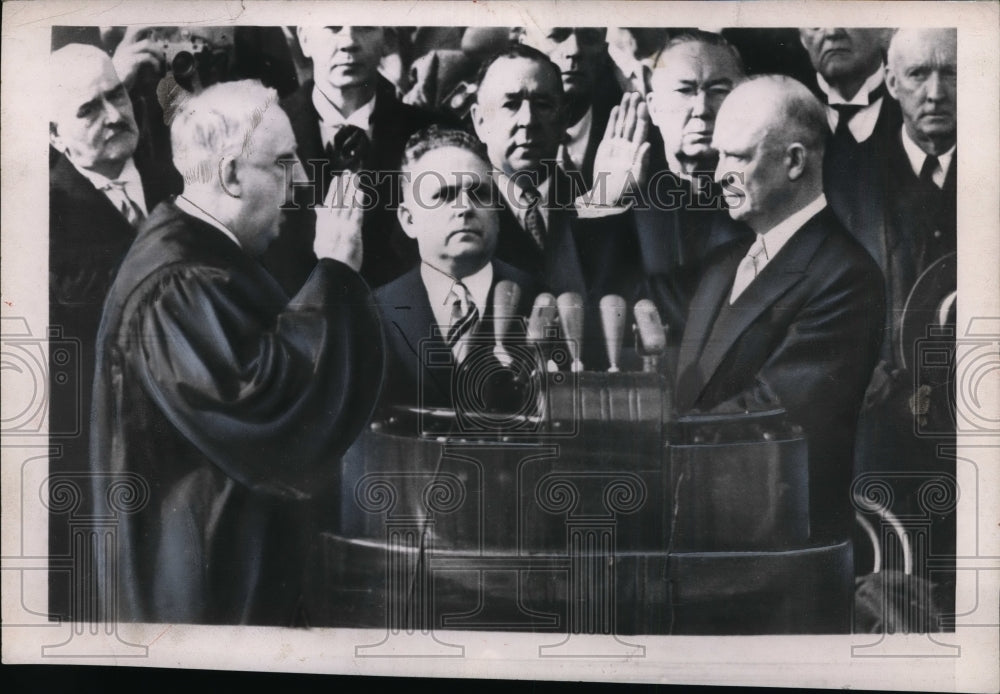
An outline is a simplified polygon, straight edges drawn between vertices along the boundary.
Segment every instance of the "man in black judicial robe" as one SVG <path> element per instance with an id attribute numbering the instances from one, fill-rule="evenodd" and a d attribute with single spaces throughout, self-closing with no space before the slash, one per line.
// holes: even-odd
<path id="1" fill-rule="evenodd" d="M 145 222 L 109 294 L 99 336 L 91 456 L 95 513 L 118 518 L 112 555 L 98 558 L 102 615 L 112 620 L 157 622 L 290 625 L 296 620 L 317 511 L 337 498 L 338 458 L 366 423 L 374 405 L 382 373 L 381 330 L 369 290 L 355 270 L 360 266 L 360 212 L 352 207 L 328 211 L 317 226 L 316 251 L 320 259 L 300 291 L 290 298 L 256 260 L 277 233 L 281 202 L 288 191 L 284 165 L 295 158 L 295 137 L 273 91 L 249 81 L 219 84 L 192 98 L 172 124 L 174 160 L 187 179 L 183 196 L 159 206 Z M 135 506 L 124 512 L 108 486 L 120 482 L 135 492 Z M 213 177 L 198 176 L 209 161 Z"/>
<path id="2" fill-rule="evenodd" d="M 379 60 L 386 45 L 384 27 L 298 27 L 297 35 L 304 54 L 312 61 L 314 77 L 280 103 L 291 122 L 308 181 L 295 187 L 293 209 L 284 218 L 280 237 L 266 253 L 262 262 L 288 292 L 296 292 L 317 262 L 312 249 L 316 212 L 309 207 L 325 202 L 332 176 L 345 170 L 366 172 L 362 185 L 371 199 L 366 203 L 363 232 L 365 251 L 361 275 L 374 288 L 404 273 L 418 258 L 415 246 L 399 229 L 393 212 L 398 199 L 398 180 L 395 176 L 406 140 L 415 132 L 440 121 L 442 117 L 399 101 L 391 84 L 378 73 Z"/>
<path id="3" fill-rule="evenodd" d="M 850 493 L 854 439 L 858 416 L 882 338 L 884 304 L 881 273 L 869 255 L 843 228 L 823 196 L 821 163 L 825 133 L 823 108 L 805 87 L 791 78 L 774 76 L 748 80 L 734 90 L 720 108 L 713 142 L 720 156 L 717 173 L 724 183 L 731 216 L 748 224 L 756 234 L 755 241 L 736 241 L 720 248 L 709 263 L 694 295 L 680 352 L 675 403 L 678 413 L 695 410 L 733 413 L 782 407 L 806 435 L 809 455 L 809 500 L 811 535 L 816 541 L 850 538 L 854 521 Z"/>

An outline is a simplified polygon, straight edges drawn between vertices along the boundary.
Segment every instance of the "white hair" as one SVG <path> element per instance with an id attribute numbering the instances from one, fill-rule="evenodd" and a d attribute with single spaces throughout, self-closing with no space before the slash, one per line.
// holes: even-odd
<path id="1" fill-rule="evenodd" d="M 170 130 L 174 164 L 186 183 L 210 183 L 218 174 L 218 167 L 223 158 L 242 156 L 250 152 L 254 131 L 261 121 L 266 110 L 278 100 L 277 92 L 255 80 L 244 80 L 216 84 L 184 100 L 173 117 Z"/>

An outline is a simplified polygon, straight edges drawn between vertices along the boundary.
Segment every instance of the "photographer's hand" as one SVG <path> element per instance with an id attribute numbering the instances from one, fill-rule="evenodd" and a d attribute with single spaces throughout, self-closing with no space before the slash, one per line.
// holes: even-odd
<path id="1" fill-rule="evenodd" d="M 328 258 L 342 262 L 356 271 L 360 271 L 363 257 L 363 246 L 361 232 L 363 216 L 362 194 L 358 189 L 358 174 L 336 176 L 332 179 L 323 207 L 316 208 L 316 232 L 313 250 L 318 258 Z"/>
<path id="2" fill-rule="evenodd" d="M 165 54 L 151 36 L 151 27 L 130 27 L 115 50 L 112 61 L 116 71 L 119 77 L 127 89 L 131 89 L 135 84 L 144 65 L 149 65 L 157 78 L 161 77 L 165 69 Z"/>

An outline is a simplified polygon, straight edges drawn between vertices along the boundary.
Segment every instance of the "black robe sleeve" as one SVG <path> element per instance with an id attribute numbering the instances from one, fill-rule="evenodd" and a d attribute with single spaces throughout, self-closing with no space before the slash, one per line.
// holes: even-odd
<path id="1" fill-rule="evenodd" d="M 255 492 L 291 499 L 309 497 L 338 478 L 338 457 L 352 443 L 371 414 L 380 387 L 383 357 L 381 327 L 371 295 L 360 277 L 338 262 L 326 260 L 319 263 L 299 293 L 284 307 L 274 311 L 274 293 L 255 286 L 254 278 L 214 267 L 190 266 L 165 271 L 128 323 L 131 367 L 144 389 L 175 428 L 228 476 Z"/>

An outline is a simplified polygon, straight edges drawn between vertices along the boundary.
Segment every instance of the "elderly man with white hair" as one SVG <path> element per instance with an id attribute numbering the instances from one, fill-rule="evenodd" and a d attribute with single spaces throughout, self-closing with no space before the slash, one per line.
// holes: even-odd
<path id="1" fill-rule="evenodd" d="M 130 98 L 108 55 L 94 46 L 70 43 L 50 55 L 51 97 L 49 119 L 50 156 L 49 191 L 49 322 L 58 338 L 78 344 L 78 358 L 68 364 L 60 361 L 65 351 L 50 350 L 51 397 L 49 401 L 49 429 L 60 452 L 52 457 L 51 474 L 80 475 L 88 468 L 90 404 L 89 390 L 94 374 L 96 338 L 104 301 L 120 262 L 135 237 L 138 223 L 159 202 L 179 188 L 179 180 L 169 163 L 149 158 L 147 148 L 138 146 L 140 136 Z M 53 514 L 49 528 L 53 553 L 68 552 L 70 533 L 67 514 Z M 51 595 L 52 613 L 64 614 L 73 602 L 62 589 L 54 589 Z M 58 379 L 69 373 L 74 377 L 62 385 Z"/>
<path id="2" fill-rule="evenodd" d="M 679 413 L 688 410 L 731 412 L 784 407 L 790 420 L 804 428 L 809 450 L 809 499 L 811 534 L 815 540 L 842 540 L 851 536 L 853 513 L 849 498 L 855 430 L 861 403 L 882 340 L 883 299 L 882 276 L 876 263 L 848 233 L 827 204 L 823 191 L 823 157 L 827 123 L 821 103 L 800 83 L 788 77 L 764 76 L 747 80 L 731 92 L 718 111 L 712 144 L 719 156 L 716 178 L 722 183 L 731 216 L 752 228 L 755 237 L 724 246 L 710 259 L 693 298 L 680 352 L 675 402 Z"/>
<path id="3" fill-rule="evenodd" d="M 170 126 L 175 162 L 185 179 L 184 194 L 157 207 L 144 222 L 108 296 L 98 341 L 99 357 L 95 381 L 91 468 L 98 483 L 105 473 L 125 474 L 149 491 L 144 507 L 119 519 L 114 563 L 99 564 L 104 614 L 125 621 L 291 625 L 301 610 L 300 599 L 317 509 L 338 497 L 339 458 L 367 421 L 379 392 L 382 368 L 382 334 L 373 300 L 360 274 L 360 211 L 349 204 L 319 211 L 315 247 L 318 263 L 300 291 L 290 299 L 256 260 L 276 235 L 281 209 L 299 167 L 292 129 L 273 92 L 252 81 L 221 83 L 188 100 Z M 98 515 L 111 512 L 107 495 L 95 490 Z"/>

